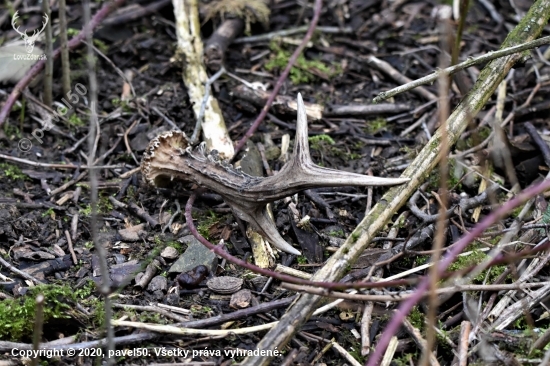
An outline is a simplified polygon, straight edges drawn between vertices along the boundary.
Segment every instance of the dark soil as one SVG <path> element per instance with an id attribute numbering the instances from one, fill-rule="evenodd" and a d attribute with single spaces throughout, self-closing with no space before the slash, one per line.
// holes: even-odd
<path id="1" fill-rule="evenodd" d="M 148 306 L 160 303 L 191 310 L 181 317 L 191 321 L 231 313 L 228 296 L 213 293 L 200 278 L 186 289 L 177 284 L 177 273 L 167 272 L 175 260 L 160 256 L 165 247 L 174 247 L 181 255 L 188 247 L 181 239 L 190 234 L 182 212 L 165 227 L 179 205 L 182 211 L 193 187 L 179 182 L 159 190 L 144 183 L 140 172 L 124 175 L 138 167 L 147 144 L 159 131 L 172 129 L 158 111 L 190 136 L 194 130 L 195 118 L 182 77 L 183 62 L 177 55 L 173 8 L 169 1 L 157 11 L 127 22 L 118 13 L 107 18 L 94 34 L 94 44 L 106 57 L 97 56 L 98 108 L 100 133 L 96 156 L 104 157 L 96 165 L 110 167 L 98 169 L 98 244 L 106 248 L 113 303 Z M 90 186 L 87 170 L 89 116 L 85 98 L 38 141 L 31 133 L 41 128 L 35 101 L 23 96 L 0 131 L 0 154 L 12 158 L 0 158 L 0 253 L 5 261 L 49 286 L 33 290 L 32 282 L 0 265 L 1 284 L 0 303 L 0 340 L 19 344 L 0 343 L 1 359 L 21 361 L 10 349 L 31 345 L 35 312 L 34 298 L 40 293 L 46 294 L 43 343 L 68 337 L 71 344 L 104 339 L 104 298 L 96 284 L 101 283 L 99 260 L 93 244 Z M 400 73 L 413 80 L 432 73 L 450 52 L 435 12 L 447 6 L 438 1 L 325 1 L 319 26 L 349 28 L 352 32 L 316 33 L 304 53 L 307 66 L 295 69 L 295 82 L 288 78 L 279 94 L 294 98 L 300 92 L 306 101 L 330 107 L 341 105 L 369 105 L 377 94 L 400 84 L 366 61 L 371 54 L 387 62 Z M 330 168 L 395 178 L 408 166 L 439 125 L 438 105 L 411 91 L 396 96 L 389 102 L 408 105 L 408 111 L 375 115 L 327 115 L 309 125 L 310 146 L 314 162 Z M 293 199 L 300 217 L 310 216 L 309 232 L 295 227 L 289 202 L 277 202 L 272 208 L 277 227 L 285 239 L 299 248 L 311 248 L 301 257 L 278 253 L 276 262 L 313 274 L 350 234 L 365 215 L 367 205 L 377 204 L 386 187 L 317 189 L 315 198 L 302 193 Z M 548 61 L 540 62 L 537 52 L 534 57 L 516 68 L 509 77 L 503 118 L 515 113 L 504 134 L 520 187 L 525 187 L 549 172 L 542 155 L 527 134 L 523 123 L 531 122 L 548 142 L 549 108 Z M 223 350 L 255 350 L 265 331 L 224 337 L 153 335 L 128 327 L 116 327 L 118 364 L 179 363 L 189 361 L 228 365 L 244 357 L 227 357 Z M 362 364 L 360 329 L 364 302 L 345 301 L 328 312 L 310 319 L 271 364 L 300 365 L 315 364 L 342 365 L 347 361 L 334 348 L 323 352 L 328 340 L 335 340 Z M 527 1 L 516 1 L 516 10 L 505 0 L 493 2 L 505 22 L 497 23 L 478 1 L 471 3 L 462 38 L 460 60 L 499 48 L 510 28 L 517 24 L 516 13 L 528 10 Z M 281 40 L 231 44 L 225 56 L 225 69 L 248 82 L 265 84 L 269 92 L 285 66 L 269 66 L 282 51 L 293 52 L 297 45 Z M 244 234 L 246 224 L 237 220 L 216 192 L 207 192 L 196 201 L 193 214 L 200 232 L 216 245 L 223 238 L 230 254 L 253 261 L 252 250 Z M 481 191 L 473 167 L 510 190 L 512 185 L 503 165 L 494 162 L 486 145 L 475 152 L 450 162 L 449 199 L 456 204 L 462 195 L 475 196 Z M 262 108 L 233 94 L 241 82 L 225 74 L 213 84 L 213 95 L 217 98 L 232 140 L 239 142 Z M 308 25 L 313 13 L 310 2 L 272 1 L 269 27 L 253 23 L 250 34 L 255 35 Z M 266 280 L 221 260 L 212 275 L 244 278 L 244 287 L 252 292 L 251 307 L 296 295 L 281 288 L 276 280 L 263 290 Z M 294 139 L 296 116 L 273 111 L 251 139 L 268 147 L 267 133 L 278 148 L 285 133 Z M 457 155 L 482 143 L 490 133 L 496 94 L 451 152 Z M 460 321 L 467 319 L 459 293 L 441 303 L 439 327 L 455 345 L 459 343 Z M 393 276 L 428 261 L 433 242 L 431 235 L 384 267 L 383 277 Z M 528 357 L 513 342 L 541 316 L 545 308 L 539 305 L 507 328 L 507 338 L 490 341 L 519 358 Z M 390 225 L 364 256 L 349 268 L 348 279 L 364 280 L 380 252 Z M 116 306 L 112 318 L 159 324 L 178 323 L 164 314 Z M 408 333 L 401 331 L 392 365 L 418 364 L 421 352 Z M 288 304 L 279 307 L 239 317 L 226 326 L 238 329 L 279 320 Z M 471 211 L 453 214 L 445 235 L 449 246 L 474 225 Z M 404 244 L 431 224 L 411 213 L 399 228 L 393 245 Z M 437 214 L 438 172 L 432 172 L 417 204 L 427 214 Z M 84 46 L 71 52 L 71 85 L 89 85 Z M 462 99 L 459 83 L 469 89 L 483 64 L 458 74 L 449 95 L 451 110 Z M 375 302 L 371 330 L 371 346 L 397 303 Z M 135 275 L 155 260 L 156 275 L 167 279 L 166 285 L 137 287 Z M 18 8 L 28 30 L 39 26 L 40 3 L 29 0 Z M 0 7 L 0 44 L 18 38 L 10 25 L 11 9 L 5 4 Z M 456 350 L 441 336 L 434 347 L 440 364 L 450 366 Z M 93 364 L 101 361 L 88 352 L 79 357 L 41 358 L 51 364 Z M 81 29 L 84 20 L 80 3 L 68 1 L 69 28 Z M 53 100 L 62 102 L 61 61 L 54 61 Z M 119 73 L 131 73 L 135 96 L 124 102 L 121 97 L 124 81 Z M 410 322 L 425 333 L 425 302 L 413 313 L 419 318 Z M 30 94 L 41 101 L 43 91 L 42 73 L 29 88 Z M 217 18 L 203 22 L 203 40 L 207 39 L 220 22 Z M 0 107 L 4 103 L 14 84 L 0 84 Z M 132 242 L 120 231 L 143 223 Z M 109 197 L 144 210 L 142 216 L 130 208 L 117 207 Z M 266 158 L 272 171 L 283 166 L 277 155 Z M 68 169 L 34 166 L 28 162 L 71 165 Z M 149 356 L 131 355 L 123 351 L 144 348 Z M 402 132 L 422 117 L 424 122 L 404 136 Z M 505 190 L 496 191 L 494 202 L 505 200 Z M 483 363 L 483 357 L 473 352 L 469 361 Z M 32 142 L 32 148 L 21 150 L 22 138 Z M 481 217 L 491 210 L 489 202 L 481 206 Z M 536 328 L 548 328 L 548 318 L 536 323 Z M 536 85 L 538 90 L 526 106 L 521 109 Z M 481 241 L 489 246 L 499 242 L 492 237 Z M 299 43 L 303 33 L 285 37 Z M 220 324 L 203 325 L 199 328 L 223 329 Z M 428 85 L 424 87 L 437 96 L 437 85 Z M 500 230 L 511 223 L 512 217 L 493 230 Z M 459 270 L 476 263 L 466 262 L 452 270 Z M 100 2 L 93 2 L 92 15 L 99 9 Z M 548 278 L 547 266 L 537 275 Z M 400 292 L 411 288 L 401 287 L 385 289 Z M 57 1 L 51 18 L 58 19 Z M 449 21 L 454 35 L 456 22 Z M 59 37 L 55 37 L 54 49 L 59 46 Z M 410 209 L 405 207 L 393 218 Z M 425 275 L 425 269 L 412 275 Z M 70 246 L 77 260 L 73 263 Z"/>

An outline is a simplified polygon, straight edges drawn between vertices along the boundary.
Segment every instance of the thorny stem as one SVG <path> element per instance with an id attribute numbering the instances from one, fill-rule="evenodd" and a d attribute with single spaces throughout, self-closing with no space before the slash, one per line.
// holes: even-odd
<path id="1" fill-rule="evenodd" d="M 543 192 L 550 189 L 550 179 L 526 189 L 514 198 L 505 203 L 498 209 L 490 214 L 457 242 L 453 246 L 448 255 L 444 257 L 437 268 L 440 277 L 448 267 L 463 250 L 470 243 L 477 237 L 481 235 L 487 228 L 508 214 L 514 209 L 530 199 Z M 428 289 L 430 282 L 430 278 L 426 277 L 421 280 L 416 290 L 411 297 L 402 303 L 391 319 L 389 324 L 385 329 L 374 351 L 368 361 L 367 366 L 377 366 L 390 341 L 391 337 L 395 334 L 401 325 L 403 320 L 409 313 L 414 305 L 418 303 Z"/>
<path id="2" fill-rule="evenodd" d="M 211 243 L 202 236 L 195 227 L 191 213 L 194 202 L 202 189 L 199 189 L 192 193 L 187 202 L 185 208 L 185 217 L 187 226 L 194 237 L 220 257 L 232 263 L 243 267 L 256 273 L 290 283 L 309 286 L 318 287 L 328 290 L 326 294 L 333 290 L 342 290 L 354 288 L 359 289 L 390 287 L 394 287 L 419 283 L 428 277 L 423 277 L 413 280 L 408 279 L 374 282 L 368 282 L 360 281 L 348 283 L 336 282 L 315 282 L 287 275 L 258 267 L 233 256 L 224 250 L 221 246 L 217 246 Z M 550 242 L 532 249 L 527 249 L 518 253 L 505 255 L 500 254 L 489 262 L 488 266 L 492 266 L 510 262 L 536 253 L 548 249 Z M 475 265 L 459 271 L 440 273 L 440 278 L 443 279 L 455 276 L 457 273 L 468 272 L 475 268 Z M 465 246 L 475 239 L 479 234 L 475 236 L 470 236 Z M 481 229 L 483 232 L 491 223 Z M 453 245 L 453 248 L 461 242 L 460 241 Z"/>
<path id="3" fill-rule="evenodd" d="M 44 66 L 46 61 L 44 60 L 40 60 L 30 70 L 16 85 L 8 97 L 3 107 L 0 111 L 0 127 L 4 124 L 13 106 L 22 93 L 25 88 L 40 72 Z M 111 2 L 108 2 L 96 13 L 87 26 L 83 27 L 82 31 L 70 40 L 68 44 L 68 49 L 74 49 L 83 41 L 87 34 L 97 27 L 104 18 L 120 5 L 124 3 L 125 0 L 115 0 Z M 61 46 L 52 53 L 52 58 L 55 58 L 59 56 L 61 52 Z"/>
<path id="4" fill-rule="evenodd" d="M 470 58 L 458 64 L 449 67 L 442 70 L 438 70 L 433 73 L 406 84 L 404 84 L 390 90 L 380 93 L 373 99 L 373 103 L 379 103 L 389 98 L 420 86 L 432 83 L 439 78 L 439 74 L 443 73 L 447 75 L 452 75 L 462 70 L 474 65 L 486 62 L 513 54 L 518 53 L 550 43 L 550 36 L 539 38 L 539 39 L 514 46 L 487 53 L 475 58 Z"/>
<path id="5" fill-rule="evenodd" d="M 296 284 L 312 286 L 324 288 L 328 290 L 342 290 L 352 288 L 363 288 L 380 287 L 395 286 L 412 283 L 408 280 L 403 280 L 379 282 L 356 282 L 348 283 L 326 282 L 315 282 L 291 276 L 261 268 L 231 255 L 220 246 L 214 245 L 204 238 L 197 230 L 194 224 L 191 212 L 193 204 L 197 196 L 197 192 L 195 190 L 190 196 L 185 207 L 185 215 L 187 226 L 195 238 L 217 255 L 235 264 L 243 267 L 261 275 L 272 277 L 282 281 Z"/>
<path id="6" fill-rule="evenodd" d="M 314 11 L 314 15 L 307 32 L 301 43 L 291 56 L 285 69 L 277 81 L 270 96 L 269 97 L 265 105 L 258 116 L 249 129 L 238 143 L 235 149 L 235 156 L 242 149 L 246 142 L 255 132 L 268 113 L 268 111 L 271 106 L 284 82 L 288 76 L 293 66 L 312 36 L 320 17 L 322 6 L 322 0 L 315 0 Z"/>

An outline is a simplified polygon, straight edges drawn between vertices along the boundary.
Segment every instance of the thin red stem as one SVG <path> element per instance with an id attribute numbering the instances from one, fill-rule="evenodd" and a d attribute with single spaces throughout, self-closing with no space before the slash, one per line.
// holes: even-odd
<path id="1" fill-rule="evenodd" d="M 204 238 L 197 230 L 194 224 L 191 212 L 193 204 L 197 196 L 197 192 L 193 192 L 186 203 L 185 212 L 186 223 L 192 234 L 204 245 L 217 255 L 235 264 L 243 267 L 261 275 L 272 277 L 285 282 L 296 284 L 319 287 L 325 288 L 328 290 L 342 290 L 352 288 L 368 288 L 408 285 L 412 284 L 410 280 L 400 280 L 381 282 L 357 282 L 349 283 L 327 282 L 317 282 L 306 280 L 261 268 L 231 255 L 220 246 L 214 245 Z"/>
<path id="2" fill-rule="evenodd" d="M 464 249 L 469 244 L 477 237 L 481 235 L 483 231 L 508 214 L 515 208 L 519 206 L 528 200 L 545 191 L 550 189 L 550 180 L 545 180 L 542 182 L 532 187 L 526 189 L 514 198 L 504 204 L 497 210 L 493 212 L 477 225 L 457 242 L 452 247 L 448 255 L 441 260 L 438 265 L 438 271 L 440 277 L 448 267 Z M 401 303 L 398 309 L 391 318 L 390 322 L 384 331 L 374 351 L 368 360 L 366 366 L 377 366 L 390 341 L 400 327 L 404 318 L 408 315 L 411 310 L 420 300 L 428 289 L 430 281 L 430 277 L 424 277 L 411 297 Z"/>
<path id="3" fill-rule="evenodd" d="M 238 143 L 235 149 L 235 156 L 242 149 L 246 142 L 255 132 L 261 123 L 265 118 L 272 104 L 284 82 L 287 78 L 291 69 L 307 44 L 311 38 L 313 34 L 321 14 L 322 4 L 322 0 L 315 0 L 314 11 L 314 15 L 307 32 L 304 38 L 298 47 L 291 56 L 286 67 L 276 83 L 265 105 L 258 116 L 244 136 Z"/>

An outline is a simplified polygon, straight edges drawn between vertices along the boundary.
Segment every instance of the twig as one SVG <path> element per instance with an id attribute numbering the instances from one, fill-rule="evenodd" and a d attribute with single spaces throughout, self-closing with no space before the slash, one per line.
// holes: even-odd
<path id="1" fill-rule="evenodd" d="M 461 324 L 460 340 L 459 347 L 459 357 L 458 355 L 459 362 L 459 366 L 467 366 L 468 347 L 471 324 L 469 321 L 463 321 Z"/>
<path id="2" fill-rule="evenodd" d="M 128 138 L 128 135 L 136 125 L 138 122 L 139 124 L 139 119 L 136 118 L 134 122 L 131 125 L 124 133 L 124 141 L 127 151 L 132 157 L 137 165 L 139 165 L 139 162 L 133 152 L 130 146 Z M 152 108 L 155 109 L 155 107 Z"/>
<path id="3" fill-rule="evenodd" d="M 78 259 L 77 261 L 76 255 L 74 251 L 72 240 L 68 230 L 65 230 L 65 235 L 67 239 L 68 244 L 68 248 L 71 254 L 72 260 L 73 258 L 73 262 L 76 266 L 78 263 Z M 78 218 L 78 217 L 76 214 L 75 216 Z"/>
<path id="4" fill-rule="evenodd" d="M 542 153 L 545 162 L 548 167 L 550 167 L 550 149 L 548 145 L 541 137 L 534 126 L 530 122 L 526 122 L 524 125 L 528 133 L 532 140 Z"/>
<path id="5" fill-rule="evenodd" d="M 377 103 L 392 97 L 396 95 L 410 90 L 422 85 L 430 84 L 439 78 L 440 74 L 452 75 L 464 69 L 477 64 L 487 62 L 492 60 L 537 47 L 550 43 L 550 35 L 539 39 L 518 45 L 487 53 L 476 58 L 469 58 L 465 61 L 458 64 L 433 73 L 385 92 L 381 92 L 378 96 L 373 99 L 373 103 Z"/>
<path id="6" fill-rule="evenodd" d="M 131 309 L 141 311 L 155 312 L 167 318 L 175 320 L 179 322 L 184 322 L 189 320 L 185 318 L 164 309 L 162 309 L 156 306 L 147 306 L 133 305 L 125 304 L 113 303 L 113 308 L 124 309 Z M 161 264 L 158 261 L 157 264 Z"/>
<path id="7" fill-rule="evenodd" d="M 397 337 L 394 336 L 390 341 L 390 343 L 387 349 L 381 362 L 380 366 L 388 366 L 390 365 L 398 345 L 398 341 Z"/>
<path id="8" fill-rule="evenodd" d="M 30 160 L 14 157 L 2 154 L 0 154 L 0 159 L 2 159 L 16 162 L 36 167 L 48 168 L 63 169 L 90 169 L 91 167 L 84 165 L 78 166 L 80 165 L 66 164 L 52 164 L 35 162 Z M 93 169 L 110 169 L 123 168 L 123 165 L 106 165 L 102 166 L 94 166 Z"/>
<path id="9" fill-rule="evenodd" d="M 45 64 L 45 60 L 41 60 L 36 63 L 26 75 L 17 83 L 0 111 L 0 127 L 4 124 L 14 104 L 21 94 L 23 90 L 41 71 Z M 81 32 L 70 40 L 68 44 L 69 49 L 73 49 L 77 47 L 87 34 L 97 27 L 105 17 L 124 2 L 124 0 L 114 0 L 107 3 L 98 11 L 87 25 L 83 28 Z M 61 52 L 61 48 L 57 48 L 52 54 L 52 58 L 58 57 Z"/>
<path id="10" fill-rule="evenodd" d="M 53 49 L 52 32 L 52 26 L 51 22 L 47 22 L 45 30 L 45 56 L 46 54 L 43 88 L 43 102 L 46 106 L 51 107 L 53 102 L 52 89 L 53 67 L 53 60 L 52 53 Z M 51 19 L 51 10 L 48 1 L 44 1 L 42 4 L 44 12 L 49 19 Z M 0 25 L 2 23 L 0 20 Z"/>
<path id="11" fill-rule="evenodd" d="M 302 26 L 292 29 L 287 29 L 264 34 L 255 36 L 246 37 L 242 37 L 237 39 L 233 42 L 234 44 L 245 43 L 251 43 L 256 42 L 269 41 L 275 38 L 279 37 L 283 37 L 305 32 L 308 30 L 309 26 Z M 332 34 L 336 34 L 340 33 L 345 34 L 349 34 L 353 33 L 353 29 L 350 27 L 341 28 L 337 27 L 323 26 L 316 27 L 316 31 L 323 33 Z"/>
<path id="12" fill-rule="evenodd" d="M 188 321 L 180 324 L 179 325 L 191 328 L 199 328 L 210 327 L 219 324 L 248 317 L 255 314 L 264 313 L 274 309 L 285 307 L 292 303 L 297 297 L 293 296 L 284 299 L 276 300 L 260 304 L 256 306 L 245 309 L 239 310 L 233 312 L 204 319 Z"/>
<path id="13" fill-rule="evenodd" d="M 361 366 L 361 365 L 353 356 L 349 354 L 350 353 L 344 349 L 340 344 L 334 341 L 332 343 L 333 348 L 339 352 L 345 359 L 347 362 L 353 366 Z"/>
<path id="14" fill-rule="evenodd" d="M 132 202 L 128 204 L 118 201 L 115 197 L 109 196 L 108 198 L 113 205 L 117 207 L 127 209 L 146 221 L 153 228 L 157 227 L 160 224 L 157 220 L 150 216 L 148 212 L 138 206 L 136 203 Z"/>
<path id="15" fill-rule="evenodd" d="M 449 177 L 448 156 L 450 147 L 448 134 L 446 129 L 442 129 L 439 152 L 439 166 L 440 200 L 439 217 L 436 223 L 435 237 L 433 241 L 431 260 L 434 263 L 438 262 L 441 256 L 441 251 L 444 246 L 446 238 L 445 234 L 447 226 L 446 213 L 448 202 L 448 181 Z M 437 310 L 439 306 L 439 299 L 436 292 L 439 276 L 436 266 L 432 266 L 429 270 L 430 285 L 429 288 L 429 305 L 427 315 L 427 324 L 426 341 L 422 348 L 422 354 L 419 365 L 424 366 L 432 365 L 437 362 L 432 352 L 433 345 L 435 341 L 435 333 L 431 330 L 437 326 L 436 322 Z M 450 79 L 446 74 L 441 74 L 438 80 L 439 107 L 438 112 L 440 124 L 444 125 L 448 118 L 450 113 L 449 101 L 448 97 L 450 86 Z M 442 34 L 450 34 L 449 22 L 442 22 Z M 439 65 L 444 66 L 444 57 L 440 56 Z M 449 46 L 444 44 L 445 37 L 443 37 L 442 48 L 445 49 Z M 461 23 L 465 22 L 462 16 Z M 463 15 L 462 9 L 461 7 L 461 15 Z M 460 41 L 457 46 L 459 47 Z"/>
<path id="16" fill-rule="evenodd" d="M 61 44 L 60 46 L 61 50 L 62 74 L 62 84 L 63 94 L 66 95 L 71 91 L 70 68 L 69 52 L 68 45 L 67 23 L 66 10 L 66 0 L 59 0 L 59 4 L 58 9 L 60 32 L 59 36 Z"/>
<path id="17" fill-rule="evenodd" d="M 198 120 L 203 99 L 209 88 L 205 84 L 208 78 L 203 61 L 203 48 L 199 18 L 198 0 L 172 0 L 176 24 L 177 48 L 185 58 L 183 65 L 182 75 L 194 113 Z M 208 151 L 217 150 L 220 156 L 225 159 L 231 159 L 234 155 L 234 148 L 228 132 L 224 119 L 217 101 L 211 94 L 206 100 L 205 115 L 202 128 L 203 140 Z"/>
<path id="18" fill-rule="evenodd" d="M 235 148 L 235 156 L 243 147 L 248 139 L 252 136 L 266 116 L 274 100 L 296 61 L 311 38 L 316 27 L 318 20 L 319 20 L 322 7 L 322 0 L 315 0 L 314 11 L 314 15 L 309 26 L 308 30 L 301 43 L 297 48 L 289 59 L 287 66 L 277 81 L 268 100 L 258 116 L 250 128 L 239 142 Z"/>
<path id="19" fill-rule="evenodd" d="M 198 114 L 194 131 L 190 139 L 191 144 L 195 144 L 198 139 L 201 129 L 202 123 L 204 116 L 207 102 L 210 96 L 210 89 L 212 84 L 220 77 L 225 73 L 225 69 L 222 65 L 221 68 L 211 77 L 206 81 L 205 86 L 205 94 L 202 101 L 200 108 L 199 114 Z"/>
<path id="20" fill-rule="evenodd" d="M 273 322 L 256 326 L 234 329 L 221 330 L 201 329 L 197 329 L 180 327 L 165 325 L 148 324 L 144 323 L 118 320 L 112 320 L 112 326 L 129 327 L 139 329 L 143 329 L 155 332 L 179 335 L 191 335 L 214 336 L 226 336 L 242 334 L 247 334 L 270 329 L 279 322 Z"/>
<path id="21" fill-rule="evenodd" d="M 10 271 L 28 280 L 32 281 L 38 285 L 40 284 L 44 284 L 45 283 L 41 281 L 25 272 L 18 269 L 5 260 L 0 255 L 0 264 Z"/>
<path id="22" fill-rule="evenodd" d="M 98 213 L 98 182 L 96 169 L 92 167 L 89 171 L 91 213 L 90 220 L 90 229 L 92 241 L 99 259 L 99 263 L 101 278 L 101 283 L 98 287 L 99 291 L 104 297 L 105 326 L 107 337 L 107 345 L 106 349 L 108 353 L 115 349 L 114 338 L 114 330 L 111 325 L 112 317 L 112 310 L 110 294 L 110 281 L 109 272 L 107 264 L 107 252 L 105 248 L 98 240 L 97 211 Z M 98 92 L 96 74 L 96 60 L 91 46 L 93 42 L 91 29 L 93 29 L 90 19 L 90 4 L 89 0 L 83 1 L 83 12 L 84 24 L 88 24 L 90 31 L 85 33 L 87 44 L 87 55 L 88 77 L 89 84 L 90 118 L 88 138 L 88 166 L 94 166 L 97 162 L 95 159 L 100 132 L 100 129 L 97 112 L 97 102 Z M 116 361 L 110 357 L 107 361 L 107 365 L 111 365 Z"/>
<path id="23" fill-rule="evenodd" d="M 172 128 L 178 131 L 182 131 L 181 130 L 177 125 L 175 122 L 174 122 L 161 112 L 160 111 L 157 107 L 153 106 L 152 109 L 155 113 L 165 120 Z"/>
<path id="24" fill-rule="evenodd" d="M 181 209 L 178 198 L 177 200 L 176 198 L 175 202 L 177 209 L 177 210 L 171 217 L 168 222 L 162 229 L 162 233 L 164 233 L 167 228 L 171 227 L 172 224 L 174 219 L 178 216 L 177 215 L 181 213 Z"/>
<path id="25" fill-rule="evenodd" d="M 36 298 L 35 303 L 36 304 L 35 309 L 34 325 L 33 336 L 33 350 L 37 351 L 39 348 L 40 341 L 42 337 L 43 332 L 44 316 L 44 301 L 45 299 L 43 294 L 39 294 Z M 32 360 L 32 366 L 38 366 L 39 357 L 34 357 Z"/>
<path id="26" fill-rule="evenodd" d="M 414 341 L 419 347 L 422 351 L 422 355 L 426 354 L 429 361 L 429 365 L 436 366 L 440 365 L 430 348 L 428 348 L 428 342 L 422 336 L 419 330 L 412 325 L 409 320 L 405 318 L 402 323 L 407 332 L 411 335 Z"/>
<path id="27" fill-rule="evenodd" d="M 413 293 L 409 291 L 389 294 L 365 294 L 349 293 L 334 291 L 328 291 L 324 289 L 303 286 L 286 283 L 282 283 L 281 287 L 289 290 L 314 294 L 325 297 L 332 298 L 343 299 L 360 302 L 365 301 L 371 302 L 375 301 L 382 302 L 393 302 L 404 301 L 412 297 Z M 482 291 L 494 291 L 517 290 L 521 290 L 530 288 L 546 286 L 550 284 L 549 282 L 541 282 L 543 283 L 507 284 L 483 285 L 459 285 L 436 289 L 435 293 L 439 295 L 444 294 L 453 294 L 459 292 Z M 429 295 L 426 291 L 422 297 L 426 297 Z"/>
<path id="28" fill-rule="evenodd" d="M 409 78 L 400 73 L 399 71 L 392 67 L 389 63 L 371 55 L 364 60 L 371 66 L 373 66 L 385 73 L 398 83 L 405 83 L 406 85 L 412 82 Z M 423 87 L 419 87 L 418 89 L 414 90 L 415 93 L 429 100 L 430 101 L 437 100 L 437 96 L 432 93 Z"/>

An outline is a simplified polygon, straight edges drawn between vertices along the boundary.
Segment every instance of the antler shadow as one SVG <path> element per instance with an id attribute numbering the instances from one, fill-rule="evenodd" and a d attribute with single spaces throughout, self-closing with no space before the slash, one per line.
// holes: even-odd
<path id="1" fill-rule="evenodd" d="M 309 149 L 306 112 L 301 94 L 298 94 L 297 100 L 298 110 L 295 146 L 291 159 L 286 163 L 278 174 L 268 177 L 256 177 L 248 175 L 231 165 L 220 160 L 216 150 L 206 154 L 204 142 L 193 151 L 184 132 L 173 131 L 162 134 L 152 140 L 145 152 L 141 166 L 142 172 L 146 181 L 155 186 L 162 185 L 163 180 L 179 179 L 199 185 L 220 194 L 238 217 L 248 222 L 273 245 L 283 251 L 297 255 L 301 253 L 284 240 L 277 230 L 267 211 L 267 204 L 307 189 L 323 187 L 346 186 L 387 186 L 401 184 L 407 182 L 409 178 L 381 178 L 325 168 L 314 164 L 310 156 Z"/>

